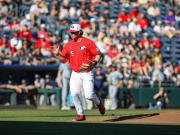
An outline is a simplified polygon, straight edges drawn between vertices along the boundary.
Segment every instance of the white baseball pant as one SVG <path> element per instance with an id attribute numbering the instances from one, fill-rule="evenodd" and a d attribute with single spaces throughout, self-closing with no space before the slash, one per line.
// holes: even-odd
<path id="1" fill-rule="evenodd" d="M 83 88 L 85 94 L 85 98 L 86 98 L 93 101 L 94 103 L 98 105 L 100 102 L 99 98 L 96 95 L 94 91 L 94 79 L 92 71 L 86 72 L 77 72 L 73 71 L 71 75 L 70 82 L 70 89 L 74 103 L 76 110 L 78 115 L 84 115 L 83 107 L 82 102 L 80 95 L 81 89 Z"/>

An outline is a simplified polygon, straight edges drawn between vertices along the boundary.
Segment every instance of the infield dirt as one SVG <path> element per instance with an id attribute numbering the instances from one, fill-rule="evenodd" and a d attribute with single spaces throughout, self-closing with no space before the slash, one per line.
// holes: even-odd
<path id="1" fill-rule="evenodd" d="M 172 123 L 177 124 L 179 123 L 180 125 L 180 111 L 165 111 L 161 112 L 163 111 L 158 111 L 155 113 L 140 114 L 132 115 L 113 115 L 112 113 L 112 116 L 93 117 L 92 117 L 87 118 L 87 121 L 93 122 L 91 121 L 96 121 L 103 122 L 101 121 L 118 122 L 130 122 L 147 123 Z"/>

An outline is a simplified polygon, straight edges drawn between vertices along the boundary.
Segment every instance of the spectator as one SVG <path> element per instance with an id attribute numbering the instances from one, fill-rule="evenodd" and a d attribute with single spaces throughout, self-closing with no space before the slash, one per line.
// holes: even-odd
<path id="1" fill-rule="evenodd" d="M 38 32 L 38 37 L 39 39 L 41 34 L 41 36 L 44 35 L 44 37 L 47 41 L 48 39 L 48 32 L 46 30 L 46 25 L 45 24 L 41 24 L 40 29 Z"/>
<path id="2" fill-rule="evenodd" d="M 22 27 L 28 26 L 26 27 L 31 28 L 32 28 L 32 24 L 30 15 L 28 14 L 26 14 L 24 19 L 20 21 L 21 28 Z"/>
<path id="3" fill-rule="evenodd" d="M 39 7 L 42 9 L 42 12 L 43 14 L 47 14 L 49 11 L 48 11 L 48 8 L 46 2 L 42 0 L 38 0 L 38 1 L 40 1 L 40 4 Z M 37 0 L 36 0 L 37 1 Z"/>
<path id="4" fill-rule="evenodd" d="M 180 74 L 177 74 L 176 86 L 179 88 L 180 86 Z"/>
<path id="5" fill-rule="evenodd" d="M 124 36 L 128 37 L 129 35 L 127 23 L 123 21 L 119 21 L 119 25 L 118 23 L 119 28 L 119 32 L 121 37 L 125 37 Z"/>
<path id="6" fill-rule="evenodd" d="M 128 30 L 133 37 L 137 37 L 135 36 L 140 33 L 142 30 L 139 24 L 136 24 L 137 19 L 135 18 L 133 18 L 133 22 L 132 20 L 128 25 Z"/>
<path id="7" fill-rule="evenodd" d="M 138 7 L 134 7 L 131 11 L 129 15 L 130 20 L 131 19 L 139 17 L 141 15 L 139 10 Z"/>
<path id="8" fill-rule="evenodd" d="M 131 43 L 129 48 L 132 54 L 133 53 L 134 53 L 135 50 L 139 51 L 140 49 L 138 44 L 138 40 L 137 42 L 136 38 L 132 38 Z M 137 59 L 138 59 L 138 57 L 134 57 Z"/>
<path id="9" fill-rule="evenodd" d="M 159 69 L 162 65 L 161 66 L 162 62 L 162 56 L 159 51 L 159 49 L 155 49 L 154 52 L 154 54 L 152 56 L 152 61 L 154 65 L 154 70 Z"/>
<path id="10" fill-rule="evenodd" d="M 99 19 L 99 32 L 102 32 L 106 34 L 107 30 L 106 32 L 108 26 L 107 22 L 103 16 L 100 16 Z"/>
<path id="11" fill-rule="evenodd" d="M 16 52 L 18 50 L 22 48 L 22 41 L 19 37 L 19 35 L 17 31 L 16 33 L 15 31 L 14 36 L 10 41 L 11 52 L 12 54 Z"/>
<path id="12" fill-rule="evenodd" d="M 156 46 L 154 47 L 159 49 L 163 46 L 162 45 L 159 39 L 155 34 L 153 37 L 153 46 Z"/>
<path id="13" fill-rule="evenodd" d="M 56 25 L 58 21 L 58 11 L 56 9 L 52 9 L 50 10 L 50 14 L 45 18 L 47 20 L 45 21 L 46 24 L 42 24 L 40 25 L 41 26 L 41 31 L 43 28 L 42 27 L 44 27 L 44 31 L 48 31 L 46 30 L 46 27 L 50 27 L 48 28 L 50 32 L 51 31 L 51 32 L 54 32 L 56 30 Z M 45 25 L 45 27 L 43 25 Z"/>
<path id="14" fill-rule="evenodd" d="M 157 6 L 156 8 L 153 2 L 151 2 L 147 5 L 149 5 L 147 11 L 148 15 L 152 16 L 156 16 L 160 15 L 160 10 Z"/>
<path id="15" fill-rule="evenodd" d="M 110 18 L 110 12 L 109 8 L 105 8 L 102 15 L 105 19 L 106 20 L 109 22 Z"/>
<path id="16" fill-rule="evenodd" d="M 163 30 L 163 34 L 169 36 L 167 37 L 171 38 L 176 34 L 176 30 L 174 26 L 169 22 L 166 22 L 166 25 Z"/>
<path id="17" fill-rule="evenodd" d="M 45 39 L 44 35 L 40 35 L 40 39 L 36 40 L 35 44 L 36 42 L 36 47 L 41 49 L 41 54 L 44 56 L 51 56 L 51 55 L 48 49 L 51 47 L 50 41 Z"/>
<path id="18" fill-rule="evenodd" d="M 19 23 L 17 18 L 14 18 L 13 22 L 10 24 L 10 28 L 15 31 L 19 31 L 21 29 L 20 24 L 21 23 Z"/>
<path id="19" fill-rule="evenodd" d="M 79 10 L 77 8 L 76 3 L 72 3 L 69 10 L 69 16 L 72 18 L 76 18 L 78 16 L 79 12 Z"/>
<path id="20" fill-rule="evenodd" d="M 90 20 L 90 26 L 88 34 L 91 34 L 88 36 L 92 36 L 92 39 L 95 43 L 97 41 L 97 37 L 94 36 L 98 33 L 97 32 L 98 26 L 96 22 L 96 19 L 92 18 Z"/>
<path id="21" fill-rule="evenodd" d="M 163 64 L 163 72 L 165 76 L 166 74 L 167 78 L 171 78 L 174 72 L 173 66 L 171 62 L 170 61 Z"/>
<path id="22" fill-rule="evenodd" d="M 125 9 L 122 9 L 122 12 L 118 14 L 118 21 L 116 22 L 128 22 L 128 18 L 129 18 L 128 14 L 127 14 Z"/>
<path id="23" fill-rule="evenodd" d="M 157 23 L 154 27 L 153 29 L 155 33 L 156 32 L 158 34 L 163 34 L 163 30 L 162 23 L 159 19 L 159 21 L 157 21 Z"/>
<path id="24" fill-rule="evenodd" d="M 2 39 L 0 39 L 0 53 L 2 49 L 3 50 L 10 47 L 10 43 L 8 39 L 7 40 L 7 35 L 3 35 Z"/>
<path id="25" fill-rule="evenodd" d="M 108 50 L 108 55 L 112 60 L 112 58 L 117 56 L 119 52 L 117 46 L 115 44 L 111 44 L 110 47 L 109 52 Z"/>
<path id="26" fill-rule="evenodd" d="M 148 21 L 144 14 L 141 14 L 139 18 L 138 16 L 137 23 L 137 24 L 141 25 L 140 26 L 143 30 L 147 29 L 148 25 Z"/>
<path id="27" fill-rule="evenodd" d="M 140 48 L 143 49 L 148 50 L 153 48 L 152 42 L 148 37 L 148 33 L 144 33 L 143 35 L 144 37 L 140 40 L 139 45 Z"/>
<path id="28" fill-rule="evenodd" d="M 59 0 L 54 0 L 52 4 L 52 7 L 54 5 L 57 12 L 59 9 L 60 4 Z"/>
<path id="29" fill-rule="evenodd" d="M 128 77 L 128 72 L 127 74 L 128 68 L 130 68 L 132 57 L 124 50 L 126 49 L 122 49 L 121 51 L 117 56 L 112 59 L 112 62 L 118 64 L 120 64 L 122 68 L 124 77 Z"/>
<path id="30" fill-rule="evenodd" d="M 10 26 L 9 25 L 9 21 L 8 23 L 7 16 L 6 15 L 2 16 L 2 18 L 0 20 L 0 27 L 1 27 L 5 30 L 9 30 Z"/>
<path id="31" fill-rule="evenodd" d="M 138 0 L 138 4 L 141 6 L 143 6 L 147 5 L 148 1 L 149 0 Z"/>
<path id="32" fill-rule="evenodd" d="M 84 32 L 88 32 L 91 25 L 88 18 L 86 17 L 81 17 L 80 20 L 80 24 Z"/>
<path id="33" fill-rule="evenodd" d="M 69 4 L 68 0 L 64 0 L 63 4 L 60 5 L 59 12 L 59 18 L 60 20 L 66 18 L 64 17 L 69 16 L 68 8 L 69 10 Z"/>
<path id="34" fill-rule="evenodd" d="M 4 14 L 8 14 L 8 8 L 4 3 L 4 1 L 0 1 L 0 13 Z"/>
<path id="35" fill-rule="evenodd" d="M 23 28 L 20 32 L 19 34 L 20 36 L 23 40 L 32 41 L 33 39 L 31 32 L 27 25 L 26 24 L 24 28 L 23 26 Z"/>
<path id="36" fill-rule="evenodd" d="M 168 15 L 167 13 L 164 19 L 164 20 L 166 24 L 170 23 L 171 24 L 175 24 L 176 23 L 175 18 L 174 11 L 173 10 L 169 10 Z"/>
<path id="37" fill-rule="evenodd" d="M 114 36 L 113 35 L 117 36 L 118 30 L 117 25 L 115 19 L 112 19 L 111 18 L 109 27 L 108 32 L 110 36 Z"/>
<path id="38" fill-rule="evenodd" d="M 153 86 L 156 87 L 160 87 L 162 82 L 164 79 L 164 75 L 162 71 L 162 67 L 160 66 L 159 65 L 159 69 L 154 70 L 152 74 L 152 78 Z"/>
<path id="39" fill-rule="evenodd" d="M 179 28 L 180 30 L 180 11 L 176 13 L 175 18 L 178 30 Z"/>
<path id="40" fill-rule="evenodd" d="M 97 18 L 99 18 L 98 15 L 99 17 L 99 12 L 95 9 L 95 5 L 93 3 L 92 6 L 91 4 L 88 12 L 88 16 L 91 18 L 99 19 Z"/>
<path id="41" fill-rule="evenodd" d="M 150 61 L 147 57 L 146 55 L 142 55 L 140 63 L 140 65 L 142 69 L 143 74 L 143 76 L 144 74 L 147 79 L 151 79 L 150 78 L 149 74 L 151 70 L 151 65 L 150 67 L 151 62 Z"/>
<path id="42" fill-rule="evenodd" d="M 35 4 L 33 4 L 30 8 L 30 12 L 29 12 L 31 17 L 32 25 L 34 26 L 36 22 L 36 20 L 38 16 L 39 15 L 43 13 L 44 13 L 44 11 L 41 7 L 41 5 L 40 5 L 42 0 L 35 0 Z"/>
<path id="43" fill-rule="evenodd" d="M 125 39 L 124 48 L 128 55 L 129 54 L 130 56 L 131 50 L 130 51 L 131 47 L 130 39 L 126 38 Z"/>
<path id="44" fill-rule="evenodd" d="M 143 73 L 140 63 L 140 62 L 135 60 L 135 58 L 133 58 L 131 64 L 131 72 L 135 75 L 140 75 L 142 78 Z"/>
<path id="45" fill-rule="evenodd" d="M 96 42 L 97 47 L 99 48 L 103 55 L 104 54 L 107 52 L 107 45 L 103 42 L 105 34 L 104 36 L 104 33 L 100 34 L 102 35 L 99 34 L 98 40 Z"/>

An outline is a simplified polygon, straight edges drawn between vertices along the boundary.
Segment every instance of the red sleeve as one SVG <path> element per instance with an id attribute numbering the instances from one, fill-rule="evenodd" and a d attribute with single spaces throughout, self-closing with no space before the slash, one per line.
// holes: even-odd
<path id="1" fill-rule="evenodd" d="M 69 53 L 68 44 L 64 45 L 62 52 L 60 53 L 60 57 L 61 56 L 68 59 L 70 58 Z"/>

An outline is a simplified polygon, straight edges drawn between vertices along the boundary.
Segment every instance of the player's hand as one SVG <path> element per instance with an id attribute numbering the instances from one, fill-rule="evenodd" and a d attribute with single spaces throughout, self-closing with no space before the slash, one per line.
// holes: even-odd
<path id="1" fill-rule="evenodd" d="M 92 61 L 90 64 L 84 63 L 83 62 L 80 69 L 83 70 L 87 70 L 91 69 L 94 65 Z"/>
<path id="2" fill-rule="evenodd" d="M 55 56 L 59 54 L 60 47 L 57 45 L 53 45 L 55 46 L 51 46 L 50 51 L 53 56 Z"/>
<path id="3" fill-rule="evenodd" d="M 87 70 L 90 69 L 91 65 L 90 67 L 90 64 L 88 64 L 82 63 L 81 68 L 79 69 L 83 70 Z"/>

